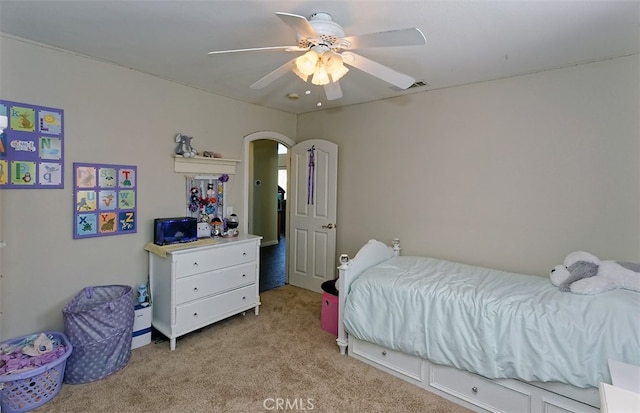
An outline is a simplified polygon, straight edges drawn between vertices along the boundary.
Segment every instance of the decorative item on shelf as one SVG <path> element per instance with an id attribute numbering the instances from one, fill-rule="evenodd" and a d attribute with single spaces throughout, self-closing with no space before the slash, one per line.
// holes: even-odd
<path id="1" fill-rule="evenodd" d="M 175 138 L 175 142 L 178 144 L 175 150 L 176 155 L 180 155 L 187 158 L 191 158 L 197 156 L 197 151 L 193 147 L 191 142 L 193 137 L 186 136 L 178 133 Z"/>
<path id="2" fill-rule="evenodd" d="M 208 158 L 223 158 L 222 154 L 220 153 L 209 151 L 203 151 L 202 156 Z"/>

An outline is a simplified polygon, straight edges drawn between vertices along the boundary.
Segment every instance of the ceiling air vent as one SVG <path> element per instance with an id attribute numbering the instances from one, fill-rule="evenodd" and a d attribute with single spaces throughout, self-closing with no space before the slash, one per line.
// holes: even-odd
<path id="1" fill-rule="evenodd" d="M 411 85 L 406 89 L 401 89 L 395 86 L 391 86 L 391 90 L 392 89 L 396 91 L 400 91 L 407 90 L 415 88 L 430 86 L 426 82 L 422 81 L 417 81 Z"/>
<path id="2" fill-rule="evenodd" d="M 419 87 L 428 86 L 428 84 L 426 82 L 422 81 L 417 81 L 411 85 L 408 89 Z"/>

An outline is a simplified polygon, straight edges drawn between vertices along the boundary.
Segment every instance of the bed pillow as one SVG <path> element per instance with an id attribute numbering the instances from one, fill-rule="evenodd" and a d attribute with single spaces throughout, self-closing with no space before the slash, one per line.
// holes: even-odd
<path id="1" fill-rule="evenodd" d="M 349 262 L 350 273 L 354 276 L 358 275 L 365 270 L 370 267 L 388 259 L 395 255 L 393 249 L 381 242 L 373 239 L 371 239 L 359 250 L 354 258 Z"/>

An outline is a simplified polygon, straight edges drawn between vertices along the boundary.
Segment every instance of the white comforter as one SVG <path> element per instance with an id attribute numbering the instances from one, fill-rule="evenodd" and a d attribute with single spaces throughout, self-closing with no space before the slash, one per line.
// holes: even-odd
<path id="1" fill-rule="evenodd" d="M 367 270 L 354 280 L 347 297 L 344 312 L 345 329 L 357 338 L 430 360 L 435 363 L 452 366 L 491 378 L 514 378 L 529 381 L 556 381 L 582 387 L 597 387 L 600 381 L 611 382 L 606 359 L 611 358 L 640 366 L 640 293 L 618 289 L 591 297 L 560 292 L 547 278 L 505 272 L 423 257 L 400 256 L 391 258 Z"/>

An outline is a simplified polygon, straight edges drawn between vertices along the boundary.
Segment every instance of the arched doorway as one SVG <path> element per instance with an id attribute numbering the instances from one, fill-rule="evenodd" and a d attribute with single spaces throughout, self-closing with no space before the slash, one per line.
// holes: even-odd
<path id="1" fill-rule="evenodd" d="M 278 175 L 278 170 L 271 171 L 271 168 L 278 169 L 278 165 L 258 158 L 263 157 L 271 157 L 275 150 L 277 156 L 277 147 L 281 145 L 288 149 L 296 143 L 286 136 L 276 132 L 266 131 L 261 131 L 245 136 L 243 146 L 243 214 L 242 221 L 246 223 L 247 231 L 255 234 L 264 236 L 261 250 L 260 287 L 262 291 L 279 286 L 284 282 L 288 282 L 287 266 L 288 250 L 286 243 L 286 236 L 280 239 L 280 219 L 287 221 L 286 215 L 275 211 L 271 217 L 271 210 L 261 203 L 260 198 L 265 196 L 265 191 L 269 191 L 274 182 L 265 180 L 263 184 L 265 164 L 269 170 L 268 174 Z M 289 164 L 288 154 L 283 156 L 287 175 L 288 174 Z M 276 184 L 272 195 L 275 201 L 278 193 Z M 271 220 L 266 225 L 263 220 Z M 275 232 L 267 230 L 273 228 Z M 286 192 L 289 188 L 283 188 Z M 264 230 L 264 234 L 259 231 Z"/>

